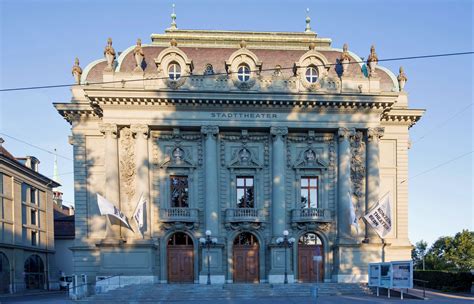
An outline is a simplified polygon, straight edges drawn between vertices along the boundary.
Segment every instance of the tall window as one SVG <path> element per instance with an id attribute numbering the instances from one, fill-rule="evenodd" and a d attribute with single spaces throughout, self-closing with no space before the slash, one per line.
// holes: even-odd
<path id="1" fill-rule="evenodd" d="M 35 189 L 31 187 L 30 188 L 30 202 L 33 204 L 37 204 L 37 193 L 36 189 Z"/>
<path id="2" fill-rule="evenodd" d="M 170 64 L 168 68 L 168 74 L 170 79 L 173 80 L 178 80 L 181 76 L 181 68 L 179 64 L 174 62 Z"/>
<path id="3" fill-rule="evenodd" d="M 37 225 L 37 211 L 35 209 L 31 209 L 30 211 L 30 215 L 31 225 Z"/>
<path id="4" fill-rule="evenodd" d="M 242 65 L 238 67 L 238 72 L 237 74 L 239 81 L 245 82 L 249 80 L 250 78 L 250 68 L 246 65 Z"/>
<path id="5" fill-rule="evenodd" d="M 28 194 L 28 188 L 29 188 L 27 184 L 23 183 L 22 182 L 21 189 L 21 198 L 22 202 L 27 202 L 28 200 L 27 196 Z"/>
<path id="6" fill-rule="evenodd" d="M 301 177 L 301 207 L 302 209 L 307 208 L 317 208 L 318 206 L 318 178 L 316 177 Z"/>
<path id="7" fill-rule="evenodd" d="M 254 178 L 252 177 L 245 177 L 239 176 L 241 177 L 237 177 L 237 207 L 240 208 L 254 208 Z"/>
<path id="8" fill-rule="evenodd" d="M 37 246 L 38 244 L 38 232 L 34 231 L 31 231 L 31 245 L 33 246 Z"/>
<path id="9" fill-rule="evenodd" d="M 185 208 L 189 207 L 188 199 L 189 195 L 188 190 L 189 192 L 188 185 L 188 176 L 170 176 L 171 192 L 171 207 L 175 208 L 179 207 L 181 208 Z"/>

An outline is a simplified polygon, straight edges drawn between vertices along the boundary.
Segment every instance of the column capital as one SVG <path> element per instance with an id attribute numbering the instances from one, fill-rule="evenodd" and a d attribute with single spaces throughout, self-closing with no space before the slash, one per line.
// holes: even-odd
<path id="1" fill-rule="evenodd" d="M 106 137 L 110 136 L 115 139 L 116 137 L 117 139 L 118 128 L 116 124 L 108 123 L 103 123 L 99 125 L 99 131 L 104 134 L 104 137 Z"/>
<path id="2" fill-rule="evenodd" d="M 274 126 L 270 128 L 270 133 L 276 137 L 280 136 L 282 137 L 288 134 L 288 127 L 278 127 Z"/>
<path id="3" fill-rule="evenodd" d="M 149 126 L 144 124 L 134 124 L 133 126 L 132 124 L 130 128 L 132 133 L 135 137 L 138 137 L 140 135 L 142 135 L 144 139 L 148 139 L 149 135 Z"/>
<path id="4" fill-rule="evenodd" d="M 355 135 L 355 128 L 347 128 L 343 127 L 338 129 L 338 133 L 339 141 L 348 140 Z"/>
<path id="5" fill-rule="evenodd" d="M 211 136 L 216 135 L 219 133 L 219 127 L 214 125 L 208 125 L 206 126 L 201 126 L 201 133 L 207 136 Z"/>
<path id="6" fill-rule="evenodd" d="M 382 127 L 377 127 L 373 128 L 368 128 L 367 131 L 367 137 L 369 142 L 375 141 L 376 143 L 384 134 L 384 128 Z"/>

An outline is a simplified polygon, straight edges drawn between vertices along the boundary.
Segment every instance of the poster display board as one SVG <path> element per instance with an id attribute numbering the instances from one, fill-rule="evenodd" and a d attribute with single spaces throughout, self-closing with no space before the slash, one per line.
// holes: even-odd
<path id="1" fill-rule="evenodd" d="M 413 261 L 395 261 L 391 262 L 392 266 L 392 288 L 413 288 Z"/>
<path id="2" fill-rule="evenodd" d="M 405 288 L 413 288 L 413 261 L 392 261 L 394 262 L 378 263 L 369 263 L 369 276 L 368 285 L 372 287 L 380 287 L 389 289 L 398 288 L 400 289 Z"/>

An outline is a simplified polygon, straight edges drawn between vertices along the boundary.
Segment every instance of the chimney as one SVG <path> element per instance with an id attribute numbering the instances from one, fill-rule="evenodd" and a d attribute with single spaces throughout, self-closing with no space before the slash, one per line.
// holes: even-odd
<path id="1" fill-rule="evenodd" d="M 35 171 L 36 172 L 38 172 L 39 168 L 39 164 L 40 162 L 36 157 L 32 156 L 26 156 L 25 165 L 27 167 Z"/>

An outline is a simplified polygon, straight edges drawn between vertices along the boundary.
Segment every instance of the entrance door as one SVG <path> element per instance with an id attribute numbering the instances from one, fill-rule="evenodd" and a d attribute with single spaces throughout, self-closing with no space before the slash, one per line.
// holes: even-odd
<path id="1" fill-rule="evenodd" d="M 299 280 L 302 282 L 317 282 L 315 281 L 323 282 L 324 274 L 324 260 L 323 247 L 321 242 L 319 238 L 313 233 L 309 233 L 302 236 L 299 241 L 298 248 L 298 268 Z M 313 256 L 321 256 L 321 262 L 314 261 Z M 319 274 L 319 278 L 317 277 Z"/>
<path id="2" fill-rule="evenodd" d="M 167 251 L 168 259 L 168 282 L 173 283 L 194 283 L 194 252 L 193 243 L 190 237 L 184 233 L 174 233 L 168 241 Z"/>
<path id="3" fill-rule="evenodd" d="M 234 241 L 233 254 L 233 275 L 234 273 L 233 279 L 235 283 L 259 283 L 259 246 L 255 236 L 249 233 L 240 233 Z"/>
<path id="4" fill-rule="evenodd" d="M 6 256 L 6 255 L 1 252 L 0 253 L 0 294 L 7 293 L 11 292 L 10 291 L 10 267 L 9 262 Z"/>
<path id="5" fill-rule="evenodd" d="M 37 254 L 33 254 L 25 261 L 24 266 L 24 271 L 25 285 L 27 289 L 45 289 L 45 277 L 44 264 L 41 258 Z"/>

